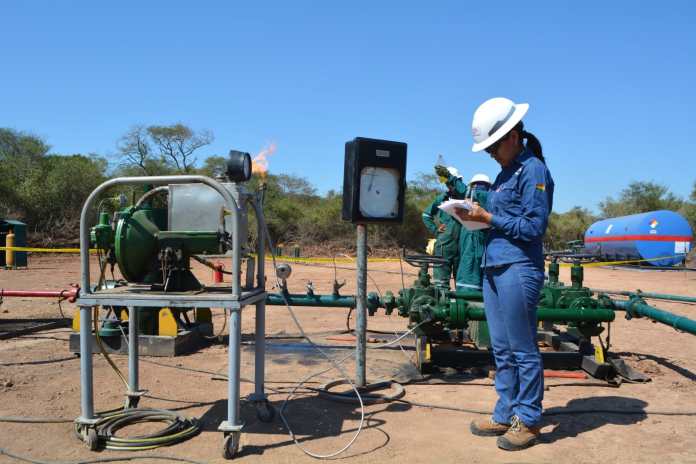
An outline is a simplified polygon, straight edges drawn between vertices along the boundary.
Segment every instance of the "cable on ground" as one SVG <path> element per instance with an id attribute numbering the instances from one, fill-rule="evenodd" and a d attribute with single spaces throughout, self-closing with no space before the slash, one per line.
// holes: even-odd
<path id="1" fill-rule="evenodd" d="M 172 411 L 163 409 L 135 408 L 108 414 L 100 418 L 95 426 L 100 443 L 108 450 L 134 451 L 150 450 L 156 448 L 175 444 L 197 435 L 200 431 L 200 425 L 197 419 L 184 417 Z M 122 437 L 117 435 L 118 431 L 130 425 L 143 422 L 164 422 L 167 426 L 161 430 L 151 434 L 132 437 Z"/>
<path id="2" fill-rule="evenodd" d="M 77 461 L 52 461 L 40 460 L 31 458 L 11 452 L 5 448 L 0 447 L 0 456 L 5 456 L 22 462 L 26 462 L 32 464 L 93 464 L 117 462 L 137 461 L 142 460 L 159 460 L 169 462 L 180 462 L 192 464 L 207 464 L 200 461 L 173 456 L 161 455 L 116 456 L 112 457 L 97 458 Z"/>

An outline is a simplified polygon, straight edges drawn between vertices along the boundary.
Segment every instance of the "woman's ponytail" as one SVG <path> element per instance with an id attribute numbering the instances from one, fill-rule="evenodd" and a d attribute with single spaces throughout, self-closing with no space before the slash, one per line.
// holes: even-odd
<path id="1" fill-rule="evenodd" d="M 520 140 L 525 139 L 526 141 L 525 147 L 530 150 L 533 154 L 545 164 L 545 159 L 543 155 L 542 145 L 536 136 L 529 132 L 524 130 L 524 126 L 522 120 L 514 127 L 518 132 L 520 136 Z"/>

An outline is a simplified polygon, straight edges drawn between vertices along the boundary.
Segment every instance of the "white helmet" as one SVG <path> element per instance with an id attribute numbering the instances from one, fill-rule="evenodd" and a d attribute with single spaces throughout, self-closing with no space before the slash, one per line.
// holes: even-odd
<path id="1" fill-rule="evenodd" d="M 460 177 L 460 175 L 458 171 L 455 167 L 447 167 L 447 171 L 454 177 Z"/>
<path id="2" fill-rule="evenodd" d="M 469 183 L 469 185 L 479 182 L 480 183 L 485 183 L 490 185 L 491 183 L 490 179 L 487 175 L 480 173 L 479 174 L 475 174 L 471 179 Z"/>
<path id="3" fill-rule="evenodd" d="M 472 133 L 474 141 L 472 148 L 472 152 L 478 152 L 483 150 L 494 144 L 512 129 L 521 120 L 528 110 L 529 106 L 527 103 L 516 104 L 507 98 L 497 97 L 486 101 L 478 107 L 474 114 L 472 124 Z"/>

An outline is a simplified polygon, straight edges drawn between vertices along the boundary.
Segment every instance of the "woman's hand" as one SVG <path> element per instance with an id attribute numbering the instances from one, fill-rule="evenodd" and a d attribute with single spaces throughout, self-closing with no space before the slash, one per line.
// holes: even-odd
<path id="1" fill-rule="evenodd" d="M 493 216 L 477 203 L 473 202 L 475 203 L 470 203 L 472 209 L 468 210 L 461 208 L 456 208 L 455 213 L 461 220 L 466 221 L 472 221 L 485 223 L 489 225 L 492 217 Z"/>

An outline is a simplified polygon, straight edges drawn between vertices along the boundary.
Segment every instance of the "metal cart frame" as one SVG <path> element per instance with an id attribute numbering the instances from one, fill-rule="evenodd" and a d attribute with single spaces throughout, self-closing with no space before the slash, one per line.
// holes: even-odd
<path id="1" fill-rule="evenodd" d="M 101 184 L 89 195 L 82 209 L 80 224 L 81 290 L 77 303 L 80 309 L 80 356 L 81 414 L 75 421 L 78 433 L 91 449 L 97 449 L 96 423 L 98 419 L 95 414 L 94 404 L 92 353 L 92 311 L 95 306 L 123 306 L 129 308 L 128 361 L 128 386 L 126 407 L 135 407 L 143 393 L 140 389 L 138 374 L 138 308 L 149 307 L 225 308 L 229 310 L 228 395 L 227 420 L 220 423 L 219 430 L 224 433 L 223 454 L 226 458 L 231 458 L 237 453 L 243 424 L 240 415 L 240 375 L 241 321 L 242 309 L 248 305 L 255 305 L 256 312 L 255 329 L 255 359 L 254 392 L 249 398 L 256 406 L 259 419 L 269 422 L 273 417 L 273 412 L 264 390 L 265 335 L 265 305 L 266 297 L 264 267 L 265 249 L 264 240 L 265 226 L 263 212 L 258 197 L 250 201 L 256 212 L 258 237 L 256 282 L 253 288 L 242 288 L 240 276 L 241 264 L 241 241 L 239 235 L 239 208 L 233 196 L 224 186 L 209 177 L 196 175 L 123 177 L 109 180 Z M 98 196 L 108 188 L 119 185 L 168 184 L 179 184 L 183 183 L 202 183 L 217 191 L 223 198 L 231 214 L 232 238 L 232 285 L 228 292 L 213 291 L 207 289 L 195 294 L 172 294 L 143 290 L 132 292 L 117 292 L 113 290 L 93 291 L 90 281 L 89 243 L 90 237 L 88 218 Z"/>

